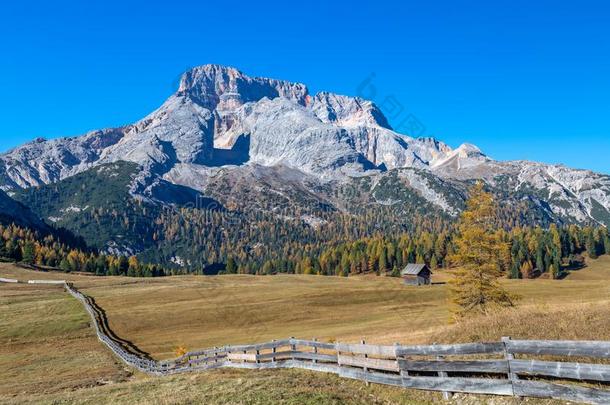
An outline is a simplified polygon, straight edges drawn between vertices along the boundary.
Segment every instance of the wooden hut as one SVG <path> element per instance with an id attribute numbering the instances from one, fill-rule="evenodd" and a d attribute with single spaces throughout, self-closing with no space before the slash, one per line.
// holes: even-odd
<path id="1" fill-rule="evenodd" d="M 429 268 L 426 264 L 407 264 L 403 270 L 401 271 L 401 275 L 403 279 L 405 284 L 410 285 L 414 285 L 418 286 L 423 285 L 427 285 L 431 284 L 431 275 L 432 273 Z"/>

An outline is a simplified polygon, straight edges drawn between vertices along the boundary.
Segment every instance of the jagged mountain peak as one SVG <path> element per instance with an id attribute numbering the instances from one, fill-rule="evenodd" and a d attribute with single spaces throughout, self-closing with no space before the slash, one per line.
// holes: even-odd
<path id="1" fill-rule="evenodd" d="M 177 95 L 186 95 L 202 106 L 211 110 L 232 110 L 248 102 L 256 102 L 265 97 L 269 98 L 284 97 L 302 105 L 306 104 L 309 93 L 307 87 L 303 84 L 280 80 L 247 76 L 236 68 L 212 64 L 191 68 L 182 75 Z"/>

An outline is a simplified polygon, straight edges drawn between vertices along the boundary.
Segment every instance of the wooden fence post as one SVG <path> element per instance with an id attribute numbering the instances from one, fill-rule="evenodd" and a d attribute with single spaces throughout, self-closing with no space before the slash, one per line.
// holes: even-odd
<path id="1" fill-rule="evenodd" d="M 314 337 L 313 339 L 314 343 L 314 354 L 318 354 L 318 349 L 316 345 L 315 346 L 315 342 L 317 342 L 317 338 Z M 313 362 L 315 364 L 317 363 L 317 359 L 314 359 Z"/>
<path id="2" fill-rule="evenodd" d="M 507 363 L 508 373 L 508 379 L 510 380 L 513 393 L 513 396 L 515 396 L 514 391 L 514 387 L 515 383 L 519 378 L 517 374 L 512 372 L 511 367 L 511 361 L 514 360 L 514 355 L 509 351 L 508 347 L 508 343 L 511 339 L 511 337 L 502 337 L 501 340 L 504 346 L 504 356 Z"/>
<path id="3" fill-rule="evenodd" d="M 274 363 L 275 363 L 275 360 L 276 362 L 275 354 L 277 350 L 275 344 L 272 348 L 272 354 L 273 354 L 271 358 L 271 362 Z M 276 339 L 273 339 L 272 342 L 276 342 Z"/>
<path id="4" fill-rule="evenodd" d="M 442 393 L 443 395 L 443 399 L 447 401 L 451 399 L 452 395 L 452 393 L 447 391 L 443 391 Z M 447 372 L 443 371 L 439 371 L 441 372 L 438 372 L 438 376 L 442 378 L 447 377 L 449 377 L 448 376 Z M 442 360 L 445 358 L 442 356 L 436 356 L 436 359 L 438 360 Z"/>
<path id="5" fill-rule="evenodd" d="M 337 355 L 337 364 L 339 368 L 341 368 L 340 353 L 339 346 L 339 342 L 337 341 L 334 342 L 336 357 Z"/>
<path id="6" fill-rule="evenodd" d="M 406 378 L 408 378 L 409 374 L 408 370 L 403 370 L 401 367 L 400 371 L 400 375 L 403 380 Z M 397 354 L 396 357 L 397 362 L 399 361 L 401 357 Z M 400 343 L 396 342 L 395 345 L 396 347 L 400 346 Z M 405 361 L 407 358 L 407 356 L 402 356 L 402 357 Z"/>
<path id="7" fill-rule="evenodd" d="M 452 393 L 446 391 L 442 391 L 443 399 L 443 400 L 447 401 L 451 398 L 452 394 Z M 443 378 L 448 376 L 447 372 L 443 371 L 439 371 L 438 373 L 438 377 Z M 442 356 L 436 356 L 436 360 L 442 360 L 445 358 Z M 433 345 L 435 345 L 438 343 L 434 342 Z"/>
<path id="8" fill-rule="evenodd" d="M 292 354 L 291 352 L 291 360 L 295 360 L 294 352 L 296 352 L 296 346 L 295 344 L 291 344 L 290 346 Z M 291 340 L 295 339 L 294 337 L 290 337 Z"/>
<path id="9" fill-rule="evenodd" d="M 368 374 L 368 368 L 366 367 L 363 368 L 365 374 L 365 376 L 367 372 Z M 361 342 L 362 345 L 365 345 L 366 343 L 365 339 L 362 339 Z M 368 380 L 366 381 L 365 382 L 366 386 L 369 386 L 370 384 Z M 364 358 L 368 358 L 368 355 L 366 354 L 365 353 Z"/>

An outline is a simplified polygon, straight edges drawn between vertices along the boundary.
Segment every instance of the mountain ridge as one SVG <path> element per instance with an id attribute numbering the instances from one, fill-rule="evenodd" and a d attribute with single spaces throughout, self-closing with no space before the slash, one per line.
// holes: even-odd
<path id="1" fill-rule="evenodd" d="M 326 92 L 311 95 L 304 84 L 265 78 L 250 77 L 234 68 L 217 65 L 205 65 L 188 70 L 181 78 L 178 90 L 156 110 L 134 124 L 88 132 L 81 136 L 47 141 L 38 139 L 0 155 L 0 188 L 8 192 L 55 183 L 97 166 L 123 161 L 136 163 L 140 169 L 128 188 L 134 198 L 161 204 L 171 203 L 163 189 L 171 184 L 189 188 L 208 196 L 208 188 L 227 176 L 235 178 L 256 173 L 264 177 L 270 171 L 256 170 L 257 166 L 297 172 L 312 187 L 307 191 L 316 194 L 316 189 L 350 183 L 363 176 L 372 178 L 375 184 L 398 169 L 415 169 L 415 172 L 400 172 L 398 178 L 433 205 L 454 217 L 461 209 L 449 204 L 446 195 L 450 190 L 434 190 L 430 179 L 436 177 L 463 190 L 474 180 L 482 180 L 510 201 L 530 200 L 557 222 L 592 223 L 610 225 L 610 177 L 590 171 L 571 169 L 564 166 L 520 161 L 499 162 L 490 158 L 474 145 L 464 144 L 454 149 L 434 138 L 414 138 L 394 131 L 380 109 L 372 101 Z M 221 202 L 231 197 L 231 190 L 214 189 L 213 198 Z M 255 189 L 268 180 L 254 177 L 251 186 Z M 328 198 L 318 193 L 321 202 Z"/>

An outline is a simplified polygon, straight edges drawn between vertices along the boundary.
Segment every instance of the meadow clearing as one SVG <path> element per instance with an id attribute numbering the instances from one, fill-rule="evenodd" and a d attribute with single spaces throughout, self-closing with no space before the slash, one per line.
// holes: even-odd
<path id="1" fill-rule="evenodd" d="M 228 344 L 252 343 L 290 336 L 354 342 L 363 338 L 372 343 L 432 343 L 494 340 L 507 335 L 518 338 L 610 340 L 610 257 L 604 256 L 562 280 L 503 280 L 509 290 L 522 296 L 516 308 L 485 317 L 478 317 L 456 324 L 449 324 L 446 273 L 438 272 L 433 277 L 434 286 L 405 287 L 399 279 L 371 276 L 345 278 L 314 276 L 223 276 L 217 277 L 183 276 L 152 279 L 137 279 L 122 277 L 101 277 L 25 270 L 10 264 L 0 264 L 0 276 L 21 279 L 68 279 L 105 309 L 111 327 L 118 335 L 159 359 L 174 357 L 177 346 L 195 349 Z M 227 403 L 433 403 L 439 398 L 436 394 L 363 384 L 327 375 L 295 370 L 259 371 L 224 370 L 165 378 L 154 378 L 135 373 L 119 363 L 95 337 L 87 315 L 78 302 L 57 286 L 4 285 L 0 286 L 0 363 L 0 401 L 8 403 L 40 402 L 143 403 L 187 403 L 192 402 Z M 455 401 L 479 403 L 488 399 L 456 395 Z M 551 401 L 529 401 L 533 403 L 559 403 Z M 502 399 L 502 403 L 511 403 L 513 399 Z"/>

